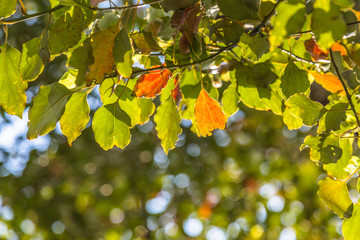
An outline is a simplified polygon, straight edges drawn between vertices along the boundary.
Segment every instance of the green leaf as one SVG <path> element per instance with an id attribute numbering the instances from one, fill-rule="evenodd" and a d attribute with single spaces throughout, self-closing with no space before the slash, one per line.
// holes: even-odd
<path id="1" fill-rule="evenodd" d="M 347 186 L 346 181 L 342 181 L 336 180 L 327 177 L 319 182 L 319 189 L 318 194 L 325 204 L 341 218 L 349 218 L 352 214 L 353 204 L 350 198 Z"/>
<path id="2" fill-rule="evenodd" d="M 327 133 L 331 131 L 335 131 L 340 129 L 340 124 L 344 121 L 346 120 L 346 110 L 348 109 L 349 105 L 348 103 L 342 102 L 331 102 L 329 105 L 331 106 L 326 106 L 326 113 L 320 118 L 319 122 L 318 133 Z"/>
<path id="3" fill-rule="evenodd" d="M 289 37 L 291 34 L 298 33 L 302 28 L 305 22 L 305 4 L 303 1 L 295 0 L 288 0 L 285 4 L 281 4 L 277 9 L 277 13 L 272 19 L 272 24 L 273 28 L 270 32 L 269 42 L 270 41 L 272 47 L 276 47 L 282 44 L 285 38 Z"/>
<path id="4" fill-rule="evenodd" d="M 133 60 L 132 59 L 133 50 L 131 44 L 128 34 L 125 28 L 123 28 L 118 34 L 115 39 L 113 51 L 114 59 L 118 73 L 123 77 L 126 78 L 130 78 L 132 71 Z"/>
<path id="5" fill-rule="evenodd" d="M 160 4 L 163 9 L 167 12 L 169 11 L 173 11 L 179 9 L 183 9 L 189 6 L 193 3 L 197 1 L 195 0 L 181 0 L 183 1 L 175 0 L 166 0 L 160 3 Z M 147 0 L 149 1 L 151 0 Z"/>
<path id="6" fill-rule="evenodd" d="M 113 79 L 105 79 L 100 87 L 100 94 L 103 104 L 106 105 L 115 103 L 117 101 L 124 112 L 128 115 L 131 120 L 131 128 L 137 124 L 142 124 L 148 121 L 150 115 L 152 115 L 155 109 L 155 105 L 152 103 L 151 99 L 146 99 L 144 98 L 140 99 L 133 96 L 133 92 L 132 90 L 136 82 L 137 81 L 130 81 L 127 86 L 121 85 L 114 86 Z M 115 87 L 115 90 L 112 89 Z"/>
<path id="7" fill-rule="evenodd" d="M 239 100 L 240 102 L 240 97 L 237 90 L 237 86 L 236 82 L 232 82 L 228 87 L 223 93 L 222 101 L 223 109 L 225 113 L 227 116 L 228 117 L 232 115 L 237 112 L 239 108 L 238 105 Z"/>
<path id="8" fill-rule="evenodd" d="M 110 104 L 106 105 L 100 108 L 95 112 L 92 125 L 95 137 L 96 142 L 105 150 L 109 150 L 115 146 L 118 147 L 123 148 L 129 144 L 131 140 L 131 135 L 130 131 L 131 121 L 130 117 L 122 110 L 117 102 Z"/>
<path id="9" fill-rule="evenodd" d="M 269 52 L 270 45 L 267 38 L 262 36 L 257 35 L 253 37 L 251 37 L 247 34 L 242 34 L 240 38 L 240 42 L 238 43 L 238 47 L 235 47 L 233 50 L 237 55 L 245 58 L 249 60 L 256 61 L 260 59 L 265 53 Z"/>
<path id="10" fill-rule="evenodd" d="M 354 0 L 333 0 L 333 2 L 342 8 L 349 8 L 353 6 L 354 4 Z"/>
<path id="11" fill-rule="evenodd" d="M 290 130 L 298 129 L 302 127 L 303 125 L 303 121 L 302 119 L 295 116 L 291 113 L 290 112 L 288 108 L 285 108 L 285 109 L 282 115 L 283 117 L 283 121 L 284 123 L 288 128 Z"/>
<path id="12" fill-rule="evenodd" d="M 352 139 L 346 138 L 344 139 L 340 139 L 339 141 L 339 145 L 338 145 L 341 150 L 341 155 L 340 159 L 337 160 L 336 163 L 328 163 L 323 165 L 323 169 L 327 172 L 328 175 L 339 180 L 340 179 L 345 179 L 349 177 L 349 175 L 353 173 L 352 166 L 356 168 L 358 164 L 358 160 L 355 156 L 351 157 L 353 151 L 352 144 Z"/>
<path id="13" fill-rule="evenodd" d="M 36 38 L 34 38 L 31 40 L 23 44 L 23 50 L 21 54 L 21 57 L 19 69 L 22 77 L 23 82 L 24 81 L 32 81 L 36 79 L 40 74 L 43 70 L 44 66 L 43 61 L 40 56 L 40 51 L 43 47 L 42 40 L 44 40 L 40 37 Z"/>
<path id="14" fill-rule="evenodd" d="M 46 86 L 45 85 L 41 86 L 38 94 L 34 97 L 32 106 L 29 111 L 29 118 L 27 138 L 31 140 L 48 133 L 56 127 L 56 124 L 60 119 L 65 110 L 65 106 L 71 96 L 73 92 L 68 89 L 63 85 L 58 83 L 54 83 Z"/>
<path id="15" fill-rule="evenodd" d="M 320 112 L 323 108 L 323 107 L 320 103 L 312 101 L 312 100 L 303 94 L 295 94 L 288 99 L 285 104 L 291 114 L 298 118 L 302 119 L 304 124 L 304 125 L 311 126 L 315 125 L 319 117 L 320 113 Z"/>
<path id="16" fill-rule="evenodd" d="M 0 0 L 0 19 L 3 18 L 7 17 L 11 15 L 15 12 L 17 4 L 17 1 L 15 0 Z"/>
<path id="17" fill-rule="evenodd" d="M 259 16 L 260 0 L 217 0 L 218 5 L 221 11 L 225 16 L 235 20 L 258 20 Z"/>
<path id="18" fill-rule="evenodd" d="M 327 51 L 337 40 L 341 40 L 346 32 L 346 24 L 343 19 L 342 14 L 339 7 L 331 1 L 325 0 L 317 0 L 314 4 L 314 9 L 312 14 L 311 23 L 312 32 L 314 33 L 318 44 L 324 51 Z"/>
<path id="19" fill-rule="evenodd" d="M 301 145 L 300 150 L 302 150 L 307 147 L 310 148 L 310 158 L 312 161 L 319 162 L 324 164 L 333 162 L 333 163 L 340 159 L 342 155 L 342 150 L 339 143 L 339 137 L 333 134 L 321 134 L 317 136 L 312 136 L 310 135 L 308 136 L 304 139 L 304 143 Z"/>
<path id="20" fill-rule="evenodd" d="M 308 91 L 310 87 L 310 84 L 307 73 L 306 71 L 298 68 L 296 64 L 292 61 L 290 61 L 287 65 L 285 69 L 284 73 L 281 78 L 281 82 L 280 87 L 281 88 L 284 95 L 288 98 L 293 95 L 299 93 L 304 93 Z"/>
<path id="21" fill-rule="evenodd" d="M 181 118 L 179 114 L 178 109 L 176 105 L 172 96 L 168 96 L 170 97 L 158 107 L 155 115 L 154 120 L 156 124 L 157 135 L 161 141 L 161 144 L 166 154 L 167 154 L 169 150 L 174 148 L 179 135 L 181 134 L 182 130 L 180 126 Z"/>
<path id="22" fill-rule="evenodd" d="M 355 203 L 354 206 L 353 210 L 352 215 L 350 218 L 346 219 L 343 221 L 342 230 L 343 235 L 345 240 L 358 240 L 360 235 L 360 230 L 359 226 L 360 218 L 360 205 L 359 203 Z"/>
<path id="23" fill-rule="evenodd" d="M 26 96 L 25 91 L 27 84 L 23 83 L 21 80 L 20 74 L 18 70 L 18 67 L 20 59 L 20 52 L 16 49 L 6 44 L 0 48 L 0 106 L 2 106 L 7 113 L 21 117 L 25 108 L 26 100 Z"/>
<path id="24" fill-rule="evenodd" d="M 49 30 L 49 48 L 51 55 L 60 54 L 67 51 L 70 48 L 74 46 L 79 42 L 81 38 L 81 34 L 84 28 L 84 15 L 80 7 L 75 7 L 72 15 L 69 11 L 59 17 L 51 26 Z"/>
<path id="25" fill-rule="evenodd" d="M 72 95 L 70 99 L 67 103 L 65 107 L 65 111 L 60 120 L 61 129 L 64 135 L 67 137 L 69 145 L 79 136 L 80 136 L 81 132 L 86 126 L 90 119 L 89 112 L 90 114 L 90 109 L 87 102 L 87 98 L 88 92 L 86 91 L 80 91 Z"/>
<path id="26" fill-rule="evenodd" d="M 86 78 L 86 74 L 90 65 L 94 64 L 94 59 L 92 55 L 92 49 L 93 51 L 91 44 L 90 39 L 86 39 L 81 46 L 77 48 L 69 54 L 67 65 L 71 67 L 79 70 L 76 76 L 76 80 L 75 82 L 77 86 L 80 86 L 85 83 Z"/>

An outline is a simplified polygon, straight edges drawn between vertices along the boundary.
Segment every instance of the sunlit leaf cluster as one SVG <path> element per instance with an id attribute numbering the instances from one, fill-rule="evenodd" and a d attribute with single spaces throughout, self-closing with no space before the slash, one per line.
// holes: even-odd
<path id="1" fill-rule="evenodd" d="M 30 106 L 27 138 L 32 139 L 47 134 L 55 128 L 58 122 L 70 145 L 88 125 L 92 126 L 95 140 L 105 151 L 114 147 L 125 148 L 131 141 L 133 128 L 154 119 L 157 133 L 166 154 L 174 148 L 182 131 L 181 120 L 190 120 L 192 124 L 191 130 L 200 137 L 210 136 L 215 129 L 226 129 L 228 118 L 239 110 L 239 104 L 261 111 L 269 111 L 281 117 L 289 130 L 314 127 L 317 134 L 306 136 L 301 149 L 309 148 L 310 159 L 323 168 L 327 175 L 319 184 L 319 196 L 331 210 L 344 220 L 343 231 L 346 240 L 357 239 L 351 229 L 358 228 L 359 204 L 351 201 L 347 184 L 349 180 L 357 177 L 360 168 L 358 139 L 360 102 L 360 58 L 359 11 L 357 2 L 352 0 L 317 0 L 313 1 L 297 0 L 227 0 L 145 1 L 134 5 L 129 1 L 124 1 L 122 6 L 117 6 L 110 1 L 108 8 L 99 7 L 100 1 L 78 0 L 50 0 L 50 9 L 29 15 L 21 2 L 1 0 L 0 5 L 0 24 L 4 26 L 5 41 L 0 50 L 0 105 L 7 113 L 21 117 L 26 108 Z M 16 49 L 8 40 L 12 24 L 46 15 L 48 23 L 37 37 L 21 42 L 22 46 Z M 54 61 L 66 55 L 66 72 L 55 82 L 42 85 L 36 95 L 27 102 L 28 86 L 39 78 L 49 62 Z M 90 94 L 99 94 L 102 105 L 92 114 L 87 100 Z"/>

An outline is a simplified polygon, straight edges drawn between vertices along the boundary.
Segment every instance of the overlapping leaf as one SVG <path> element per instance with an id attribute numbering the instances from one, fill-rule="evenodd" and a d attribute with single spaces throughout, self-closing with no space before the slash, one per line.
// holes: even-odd
<path id="1" fill-rule="evenodd" d="M 79 91 L 81 92 L 74 93 L 66 104 L 64 113 L 60 120 L 61 129 L 63 133 L 67 138 L 70 145 L 79 135 L 80 137 L 81 132 L 86 126 L 90 119 L 89 112 L 90 114 L 90 109 L 87 102 L 87 98 L 88 92 L 86 91 Z"/>
<path id="2" fill-rule="evenodd" d="M 157 111 L 154 117 L 154 122 L 155 120 L 156 126 L 157 134 L 161 141 L 161 144 L 166 154 L 167 154 L 170 149 L 174 148 L 179 135 L 181 134 L 182 130 L 180 126 L 181 118 L 179 114 L 178 109 L 172 96 L 168 96 L 170 97 L 160 105 L 157 109 Z"/>
<path id="3" fill-rule="evenodd" d="M 309 73 L 314 77 L 315 81 L 319 84 L 325 89 L 332 93 L 337 93 L 341 95 L 345 96 L 345 91 L 340 81 L 336 76 L 331 73 L 327 73 L 325 74 L 312 71 Z"/>
<path id="4" fill-rule="evenodd" d="M 301 69 L 292 61 L 290 61 L 287 65 L 285 69 L 285 71 L 282 77 L 281 78 L 281 82 L 280 86 L 285 97 L 288 98 L 295 94 L 304 93 L 308 91 L 310 87 L 310 84 L 306 71 Z"/>
<path id="5" fill-rule="evenodd" d="M 133 52 L 130 40 L 127 32 L 125 28 L 122 28 L 118 34 L 115 39 L 113 51 L 114 59 L 115 64 L 118 72 L 122 77 L 126 78 L 130 78 L 132 71 L 132 67 L 133 63 L 132 56 Z"/>
<path id="6" fill-rule="evenodd" d="M 17 2 L 16 0 L 0 0 L 0 19 L 3 18 L 7 17 L 11 15 L 15 12 L 16 8 Z"/>
<path id="7" fill-rule="evenodd" d="M 114 147 L 114 146 L 118 147 L 123 148 L 129 144 L 131 140 L 130 128 L 131 124 L 131 120 L 129 116 L 122 110 L 117 102 L 110 104 L 106 105 L 100 108 L 95 112 L 92 125 L 96 141 L 104 150 L 108 150 Z"/>
<path id="8" fill-rule="evenodd" d="M 360 205 L 359 203 L 355 203 L 357 204 L 354 204 L 353 211 L 351 218 L 345 219 L 342 226 L 342 230 L 345 240 L 356 240 L 359 238 L 360 234 L 360 229 L 358 223 L 359 225 L 360 219 Z"/>
<path id="9" fill-rule="evenodd" d="M 141 97 L 152 98 L 154 97 L 161 92 L 161 91 L 166 85 L 168 81 L 172 74 L 170 70 L 166 69 L 162 69 L 164 70 L 155 70 L 143 75 L 138 79 L 134 88 L 134 93 L 135 93 L 137 97 Z M 156 67 L 160 67 L 158 66 L 153 66 Z"/>
<path id="10" fill-rule="evenodd" d="M 345 181 L 335 180 L 328 177 L 319 182 L 319 189 L 318 193 L 320 197 L 330 209 L 336 213 L 340 218 L 349 218 L 352 214 L 353 204 L 350 198 L 347 186 Z"/>
<path id="11" fill-rule="evenodd" d="M 20 59 L 20 52 L 16 49 L 6 44 L 0 48 L 0 106 L 2 106 L 7 113 L 15 115 L 22 117 L 23 112 L 25 108 L 26 100 L 25 90 L 27 85 L 21 81 L 21 77 L 18 68 L 19 63 Z"/>
<path id="12" fill-rule="evenodd" d="M 73 92 L 68 89 L 63 85 L 58 83 L 54 83 L 46 86 L 41 86 L 38 94 L 34 97 L 33 101 L 33 105 L 29 111 L 29 118 L 27 138 L 30 139 L 34 139 L 39 136 L 44 135 L 48 133 L 56 127 L 56 123 L 60 120 L 61 117 L 64 112 L 66 104 L 70 98 Z"/>
<path id="13" fill-rule="evenodd" d="M 103 81 L 105 74 L 109 74 L 112 72 L 114 65 L 114 60 L 113 51 L 114 41 L 117 34 L 117 28 L 113 27 L 114 28 L 109 28 L 102 31 L 96 33 L 91 36 L 91 43 L 93 51 L 94 63 L 90 66 L 89 71 L 86 76 L 86 82 L 89 84 L 93 82 L 100 83 Z"/>

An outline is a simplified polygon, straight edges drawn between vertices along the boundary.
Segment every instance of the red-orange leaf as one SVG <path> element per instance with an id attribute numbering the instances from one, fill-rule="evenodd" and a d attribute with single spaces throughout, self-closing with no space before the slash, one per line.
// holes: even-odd
<path id="1" fill-rule="evenodd" d="M 314 77 L 315 81 L 323 87 L 323 88 L 332 93 L 338 93 L 344 96 L 345 96 L 345 92 L 343 87 L 340 81 L 336 76 L 331 73 L 324 74 L 315 72 L 310 72 L 310 74 Z"/>
<path id="2" fill-rule="evenodd" d="M 327 59 L 328 51 L 326 52 L 322 51 L 315 41 L 316 40 L 312 38 L 305 41 L 305 47 L 307 52 L 310 53 L 311 56 L 313 60 L 317 61 L 321 59 Z M 337 42 L 333 44 L 331 48 L 334 51 L 339 51 L 343 57 L 348 55 L 347 51 L 345 47 L 339 43 L 337 43 Z"/>
<path id="3" fill-rule="evenodd" d="M 195 121 L 198 126 L 200 134 L 199 136 L 204 136 L 204 137 L 212 135 L 211 131 L 215 129 L 225 129 L 227 118 L 221 109 L 219 103 L 215 100 L 211 98 L 208 94 L 205 89 L 202 89 L 196 101 L 195 106 Z"/>
<path id="4" fill-rule="evenodd" d="M 134 88 L 134 91 L 137 97 L 143 97 L 150 98 L 154 97 L 161 92 L 162 89 L 166 86 L 168 81 L 172 74 L 170 70 L 166 69 L 162 70 L 158 70 L 152 71 L 150 73 L 143 75 L 138 79 Z M 156 67 L 160 67 L 158 66 L 153 66 Z"/>

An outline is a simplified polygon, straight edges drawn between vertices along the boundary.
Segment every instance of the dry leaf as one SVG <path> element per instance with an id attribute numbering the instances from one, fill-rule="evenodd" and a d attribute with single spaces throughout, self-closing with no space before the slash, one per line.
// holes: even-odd
<path id="1" fill-rule="evenodd" d="M 143 75 L 138 79 L 134 88 L 134 93 L 135 93 L 137 97 L 141 97 L 152 98 L 154 97 L 161 92 L 162 89 L 166 86 L 168 81 L 172 74 L 170 70 L 166 69 L 162 69 L 164 70 L 159 70 L 151 71 L 150 73 Z M 160 67 L 158 66 L 154 66 L 154 68 L 156 67 Z"/>
<path id="2" fill-rule="evenodd" d="M 215 129 L 225 129 L 227 118 L 223 111 L 221 110 L 220 105 L 217 101 L 211 98 L 208 94 L 205 89 L 202 89 L 196 101 L 195 106 L 195 120 L 197 125 L 199 129 L 200 135 L 206 137 L 212 135 L 211 131 Z"/>

